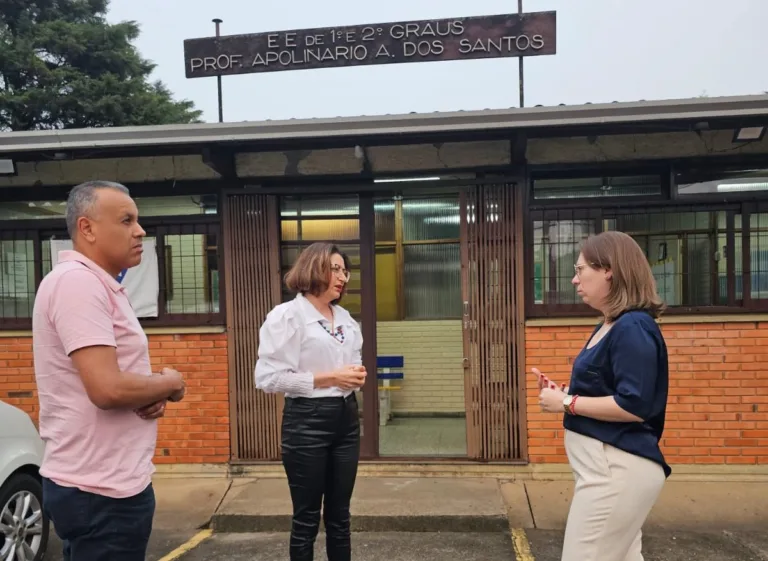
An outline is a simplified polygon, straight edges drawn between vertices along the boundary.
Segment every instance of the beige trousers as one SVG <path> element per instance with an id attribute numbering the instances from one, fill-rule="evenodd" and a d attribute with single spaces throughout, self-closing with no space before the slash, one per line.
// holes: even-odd
<path id="1" fill-rule="evenodd" d="M 561 561 L 643 561 L 641 550 L 641 529 L 660 493 L 665 481 L 665 475 L 661 466 L 654 462 L 628 453 L 589 437 L 566 430 L 565 439 L 566 452 L 575 478 L 575 492 L 568 516 Z"/>

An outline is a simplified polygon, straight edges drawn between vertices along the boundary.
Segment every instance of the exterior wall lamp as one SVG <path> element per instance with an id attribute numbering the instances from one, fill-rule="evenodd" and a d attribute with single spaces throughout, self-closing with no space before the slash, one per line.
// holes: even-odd
<path id="1" fill-rule="evenodd" d="M 732 142 L 736 143 L 762 141 L 766 131 L 766 126 L 756 126 L 754 127 L 744 127 L 735 130 Z"/>
<path id="2" fill-rule="evenodd" d="M 0 176 L 12 176 L 17 174 L 14 160 L 10 159 L 0 159 Z"/>

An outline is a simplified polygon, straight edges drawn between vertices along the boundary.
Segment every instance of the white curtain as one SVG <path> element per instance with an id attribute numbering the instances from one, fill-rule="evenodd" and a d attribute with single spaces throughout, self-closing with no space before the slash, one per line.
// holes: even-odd
<path id="1" fill-rule="evenodd" d="M 118 278 L 119 282 L 124 285 L 129 299 L 138 317 L 158 317 L 159 273 L 155 239 L 143 241 L 143 251 L 141 263 L 135 267 L 122 271 Z M 58 261 L 59 252 L 72 249 L 72 240 L 51 240 L 51 263 L 54 268 Z"/>

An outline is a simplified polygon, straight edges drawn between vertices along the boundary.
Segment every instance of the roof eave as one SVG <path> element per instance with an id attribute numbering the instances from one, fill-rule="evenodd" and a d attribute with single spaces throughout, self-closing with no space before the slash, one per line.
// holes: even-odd
<path id="1" fill-rule="evenodd" d="M 0 155 L 36 151 L 60 151 L 172 145 L 190 145 L 331 138 L 397 136 L 528 129 L 534 134 L 537 130 L 683 121 L 693 122 L 707 120 L 740 119 L 768 119 L 768 95 L 719 98 L 697 98 L 685 100 L 599 104 L 435 113 L 251 122 L 78 129 L 8 133 L 0 135 Z"/>

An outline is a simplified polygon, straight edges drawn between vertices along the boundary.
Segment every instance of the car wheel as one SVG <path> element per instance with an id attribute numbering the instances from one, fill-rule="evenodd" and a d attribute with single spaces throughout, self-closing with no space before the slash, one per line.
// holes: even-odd
<path id="1" fill-rule="evenodd" d="M 0 560 L 13 559 L 17 561 L 41 561 L 46 552 L 49 535 L 49 521 L 42 513 L 42 485 L 34 476 L 21 473 L 12 476 L 0 489 Z"/>

